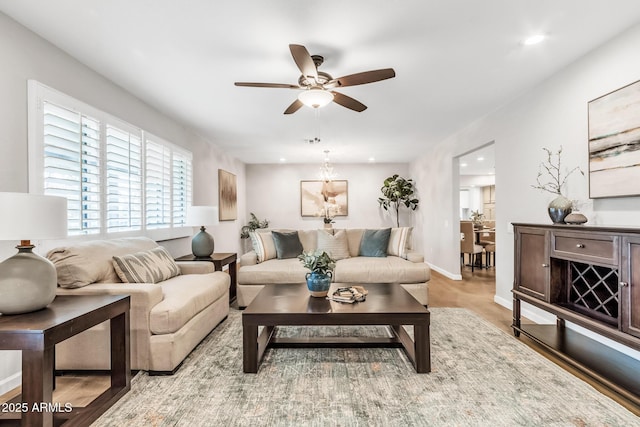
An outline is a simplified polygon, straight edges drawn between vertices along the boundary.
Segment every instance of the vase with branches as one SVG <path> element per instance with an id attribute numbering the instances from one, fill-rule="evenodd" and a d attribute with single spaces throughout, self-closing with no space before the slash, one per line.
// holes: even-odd
<path id="1" fill-rule="evenodd" d="M 379 205 L 386 210 L 392 209 L 395 211 L 397 225 L 399 228 L 399 211 L 401 204 L 412 210 L 417 210 L 419 200 L 414 196 L 415 188 L 412 179 L 406 179 L 396 174 L 385 179 L 381 190 L 383 197 L 378 198 Z"/>
<path id="2" fill-rule="evenodd" d="M 553 222 L 561 224 L 565 222 L 566 216 L 570 214 L 572 210 L 572 201 L 563 195 L 562 190 L 568 179 L 574 172 L 578 172 L 584 176 L 584 173 L 578 165 L 565 173 L 562 168 L 562 145 L 558 150 L 554 152 L 547 148 L 542 147 L 547 156 L 546 160 L 540 163 L 538 174 L 536 180 L 536 185 L 532 185 L 533 188 L 551 193 L 557 196 L 550 203 L 548 207 L 548 213 Z"/>

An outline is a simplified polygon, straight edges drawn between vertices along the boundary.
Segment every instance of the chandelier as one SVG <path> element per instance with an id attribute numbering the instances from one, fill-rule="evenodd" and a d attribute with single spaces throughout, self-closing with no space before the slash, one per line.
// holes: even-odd
<path id="1" fill-rule="evenodd" d="M 320 179 L 325 182 L 329 182 L 336 178 L 337 174 L 335 173 L 334 168 L 330 162 L 329 157 L 329 150 L 324 150 L 325 156 L 324 161 L 320 168 Z"/>

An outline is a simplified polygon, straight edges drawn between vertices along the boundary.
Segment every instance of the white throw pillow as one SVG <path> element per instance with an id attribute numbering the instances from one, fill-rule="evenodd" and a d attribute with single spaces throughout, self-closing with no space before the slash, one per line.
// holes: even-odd
<path id="1" fill-rule="evenodd" d="M 276 250 L 271 231 L 253 231 L 249 233 L 252 243 L 253 249 L 257 256 L 257 262 L 259 263 L 263 262 L 267 260 L 276 258 Z"/>
<path id="2" fill-rule="evenodd" d="M 333 259 L 338 260 L 348 258 L 350 257 L 348 244 L 347 233 L 343 230 L 339 230 L 333 235 L 324 230 L 318 230 L 317 239 L 318 237 L 318 251 L 326 251 Z"/>
<path id="3" fill-rule="evenodd" d="M 387 251 L 387 255 L 395 256 L 407 259 L 407 250 L 409 245 L 412 227 L 401 227 L 399 228 L 392 228 L 388 246 Z"/>

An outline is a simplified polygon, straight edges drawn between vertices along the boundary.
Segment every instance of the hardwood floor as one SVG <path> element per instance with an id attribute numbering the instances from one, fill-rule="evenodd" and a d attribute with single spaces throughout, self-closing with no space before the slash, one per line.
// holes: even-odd
<path id="1" fill-rule="evenodd" d="M 429 283 L 429 307 L 458 307 L 468 309 L 493 324 L 506 333 L 513 334 L 511 329 L 512 315 L 511 311 L 493 302 L 495 291 L 495 269 L 474 270 L 473 274 L 469 268 L 462 271 L 463 281 L 453 281 L 436 272 L 432 272 L 432 277 Z M 108 377 L 102 376 L 79 377 L 75 376 L 67 376 L 57 379 L 58 387 L 54 394 L 54 401 L 64 403 L 68 402 L 82 406 L 109 386 Z M 635 414 L 640 416 L 640 408 L 580 373 L 545 350 L 528 338 L 521 336 L 521 341 L 542 355 L 588 383 L 601 392 L 624 406 Z M 0 397 L 0 401 L 7 401 L 19 393 L 19 388 Z M 523 323 L 527 323 L 528 319 L 523 319 Z"/>

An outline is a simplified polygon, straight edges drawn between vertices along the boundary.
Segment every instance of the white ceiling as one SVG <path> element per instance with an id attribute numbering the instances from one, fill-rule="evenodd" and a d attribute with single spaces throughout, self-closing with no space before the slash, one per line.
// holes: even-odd
<path id="1" fill-rule="evenodd" d="M 371 156 L 378 162 L 407 162 L 433 144 L 512 99 L 640 20 L 640 0 L 481 0 L 326 0 L 319 2 L 283 0 L 214 1 L 210 0 L 0 0 L 0 10 L 159 110 L 184 123 L 232 155 L 248 163 L 272 163 L 284 158 L 293 163 L 322 161 L 323 150 L 330 149 L 332 162 L 367 162 Z M 336 77 L 373 69 L 393 67 L 398 77 L 384 81 L 340 90 L 370 107 L 359 114 L 333 103 L 317 112 L 307 107 L 290 116 L 281 114 L 297 95 L 295 90 L 234 87 L 235 80 L 297 84 L 299 73 L 289 53 L 288 43 L 304 44 L 311 53 L 326 57 L 321 69 Z M 539 31 L 548 35 L 545 42 L 528 48 L 521 44 L 522 38 Z M 312 146 L 304 141 L 319 136 L 322 142 Z"/>
<path id="2" fill-rule="evenodd" d="M 459 175 L 473 175 L 482 176 L 495 175 L 495 144 L 491 144 L 483 147 L 466 154 L 459 157 Z"/>

